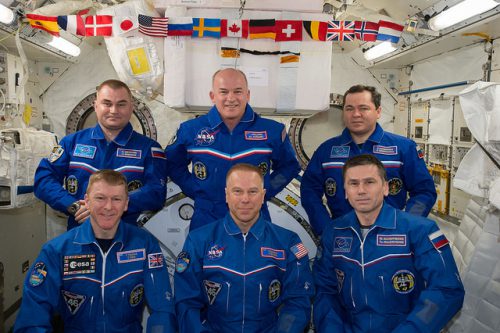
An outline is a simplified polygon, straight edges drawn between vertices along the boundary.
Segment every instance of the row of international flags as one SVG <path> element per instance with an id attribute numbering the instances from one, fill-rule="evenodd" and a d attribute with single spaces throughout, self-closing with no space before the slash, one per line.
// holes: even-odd
<path id="1" fill-rule="evenodd" d="M 27 13 L 26 17 L 33 28 L 42 29 L 58 37 L 60 28 L 78 36 L 117 36 L 136 29 L 141 33 L 152 37 L 189 36 L 195 38 L 233 38 L 256 39 L 263 38 L 272 39 L 278 42 L 295 41 L 302 41 L 304 36 L 303 31 L 313 40 L 322 41 L 351 41 L 355 40 L 368 41 L 388 41 L 397 43 L 402 33 L 404 26 L 388 21 L 380 20 L 379 22 L 335 20 L 321 21 L 285 20 L 267 19 L 230 19 L 208 18 L 178 17 L 153 17 L 140 14 L 135 18 L 126 17 L 120 18 L 109 15 L 81 15 L 47 16 Z"/>

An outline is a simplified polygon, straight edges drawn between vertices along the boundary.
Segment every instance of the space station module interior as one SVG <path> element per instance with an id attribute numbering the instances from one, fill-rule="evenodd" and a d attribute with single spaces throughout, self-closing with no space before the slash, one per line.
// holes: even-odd
<path id="1" fill-rule="evenodd" d="M 180 123 L 208 111 L 212 104 L 209 97 L 212 75 L 218 68 L 237 67 L 246 73 L 251 93 L 250 103 L 259 114 L 284 124 L 303 170 L 318 145 L 342 132 L 342 94 L 351 86 L 359 83 L 376 87 L 382 95 L 382 114 L 378 122 L 384 129 L 413 139 L 424 152 L 425 161 L 434 180 L 438 197 L 430 215 L 439 225 L 450 241 L 466 292 L 464 307 L 445 329 L 449 332 L 500 332 L 500 11 L 499 7 L 438 32 L 426 25 L 428 18 L 452 5 L 446 0 L 424 1 L 374 1 L 288 0 L 189 0 L 63 1 L 1 1 L 3 7 L 11 8 L 18 20 L 0 25 L 0 210 L 0 332 L 7 332 L 13 324 L 20 302 L 24 277 L 44 242 L 66 230 L 66 215 L 51 209 L 33 196 L 33 176 L 40 159 L 48 156 L 60 138 L 96 123 L 93 107 L 96 86 L 106 79 L 117 78 L 127 83 L 133 91 L 135 109 L 131 122 L 135 130 L 153 138 L 165 147 L 174 136 Z M 166 37 L 160 38 L 144 35 L 138 31 L 137 14 L 174 18 L 193 17 L 328 21 L 335 20 L 387 20 L 406 25 L 394 52 L 368 61 L 363 54 L 377 43 L 355 40 L 339 42 L 317 41 L 304 35 L 301 41 L 279 42 L 267 39 Z M 71 55 L 47 44 L 51 36 L 22 22 L 21 16 L 29 12 L 48 16 L 69 15 L 90 8 L 94 14 L 130 19 L 131 25 L 126 28 L 113 20 L 113 35 L 109 37 L 82 37 L 60 30 L 60 36 L 78 46 L 79 55 Z M 159 240 L 171 273 L 176 256 L 181 251 L 193 211 L 193 201 L 184 195 L 176 184 L 168 182 L 165 207 L 143 225 Z M 297 232 L 313 259 L 319 241 L 310 226 L 299 195 L 300 180 L 295 180 L 268 203 L 272 222 Z M 239 49 L 264 52 L 241 52 L 236 56 L 221 56 L 221 49 Z M 282 61 L 290 53 L 300 60 L 292 62 Z"/>

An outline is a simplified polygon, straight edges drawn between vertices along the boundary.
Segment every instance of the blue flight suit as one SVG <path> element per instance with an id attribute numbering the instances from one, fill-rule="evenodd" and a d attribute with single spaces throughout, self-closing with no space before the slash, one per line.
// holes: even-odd
<path id="1" fill-rule="evenodd" d="M 344 129 L 341 135 L 330 139 L 321 144 L 313 155 L 301 180 L 301 202 L 308 215 L 310 223 L 317 234 L 321 235 L 325 227 L 333 219 L 342 216 L 353 209 L 345 197 L 342 169 L 345 162 L 351 157 L 367 153 L 375 156 L 385 165 L 389 187 L 389 196 L 384 200 L 395 207 L 416 215 L 427 216 L 436 201 L 437 195 L 434 183 L 424 161 L 422 152 L 418 150 L 415 142 L 407 138 L 384 131 L 378 123 L 375 130 L 361 148 L 354 142 L 348 129 Z M 332 214 L 331 218 L 322 200 L 324 193 L 326 197 L 328 208 Z"/>
<path id="2" fill-rule="evenodd" d="M 463 305 L 464 289 L 448 242 L 434 221 L 404 212 L 384 203 L 381 212 L 363 240 L 357 216 L 353 211 L 337 219 L 326 227 L 322 237 L 321 249 L 318 253 L 314 265 L 313 271 L 317 293 L 314 303 L 314 323 L 318 333 L 328 332 L 419 333 L 438 333 Z"/>
<path id="3" fill-rule="evenodd" d="M 280 333 L 303 332 L 310 319 L 310 299 L 314 294 L 313 282 L 307 252 L 300 239 L 295 233 L 274 224 L 260 217 L 245 236 L 228 213 L 224 219 L 199 228 L 189 233 L 182 251 L 177 258 L 174 280 L 177 317 L 181 333 L 211 332 L 215 333 L 238 332 Z"/>
<path id="4" fill-rule="evenodd" d="M 141 212 L 160 210 L 164 205 L 166 193 L 165 179 L 166 163 L 164 152 L 159 144 L 155 141 L 134 131 L 130 122 L 118 135 L 113 141 L 108 143 L 99 124 L 92 128 L 82 130 L 67 136 L 62 139 L 59 146 L 55 147 L 49 158 L 43 159 L 36 170 L 34 188 L 35 195 L 56 210 L 67 213 L 67 209 L 73 202 L 84 198 L 89 178 L 94 172 L 104 169 L 113 169 L 124 174 L 128 181 L 129 199 L 128 209 L 124 214 L 122 218 L 125 222 L 135 224 Z M 73 216 L 68 217 L 68 230 L 78 225 Z"/>
<path id="5" fill-rule="evenodd" d="M 180 125 L 175 141 L 166 148 L 168 176 L 178 185 L 184 193 L 195 201 L 195 210 L 191 221 L 190 230 L 224 217 L 227 211 L 227 206 L 225 200 L 225 181 L 227 171 L 234 165 L 240 163 L 247 163 L 258 166 L 264 175 L 264 186 L 266 190 L 266 200 L 270 199 L 283 190 L 288 183 L 299 173 L 300 167 L 283 124 L 269 119 L 262 118 L 253 111 L 251 107 L 247 104 L 245 112 L 239 124 L 230 132 L 222 120 L 216 107 L 212 107 L 208 114 L 185 122 Z M 269 219 L 267 206 L 263 205 L 263 216 Z M 192 173 L 188 169 L 188 165 L 192 163 Z"/>
<path id="6" fill-rule="evenodd" d="M 15 324 L 14 332 L 52 332 L 51 317 L 55 312 L 60 314 L 64 322 L 64 332 L 102 332 L 110 333 L 115 332 L 142 333 L 142 317 L 145 303 L 148 304 L 151 314 L 148 320 L 147 332 L 162 333 L 175 332 L 175 321 L 173 297 L 171 291 L 168 272 L 157 240 L 146 231 L 135 226 L 120 222 L 112 244 L 107 253 L 103 254 L 97 243 L 89 218 L 81 226 L 74 228 L 45 244 L 25 280 L 21 308 Z"/>

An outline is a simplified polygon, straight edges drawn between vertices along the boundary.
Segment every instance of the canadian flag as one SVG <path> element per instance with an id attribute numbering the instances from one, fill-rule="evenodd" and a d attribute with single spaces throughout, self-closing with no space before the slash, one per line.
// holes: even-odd
<path id="1" fill-rule="evenodd" d="M 248 38 L 248 34 L 249 20 L 239 20 L 221 19 L 221 37 Z"/>
<path id="2" fill-rule="evenodd" d="M 113 16 L 109 15 L 94 15 L 85 17 L 85 36 L 112 36 L 113 28 L 112 30 L 113 24 Z"/>

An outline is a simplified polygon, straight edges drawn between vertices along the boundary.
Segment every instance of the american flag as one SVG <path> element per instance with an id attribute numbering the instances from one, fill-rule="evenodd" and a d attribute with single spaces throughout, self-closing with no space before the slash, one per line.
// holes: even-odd
<path id="1" fill-rule="evenodd" d="M 145 15 L 139 14 L 138 18 L 139 26 L 139 31 L 144 34 L 149 36 L 160 37 L 166 37 L 168 34 L 168 18 L 154 17 L 147 16 Z"/>
<path id="2" fill-rule="evenodd" d="M 327 34 L 327 41 L 348 41 L 346 40 L 353 41 L 355 38 L 355 21 L 337 21 L 328 21 Z"/>
<path id="3" fill-rule="evenodd" d="M 290 248 L 290 249 L 294 255 L 298 258 L 296 259 L 300 259 L 303 257 L 308 254 L 308 250 L 306 248 L 303 244 L 304 243 L 298 243 Z"/>

